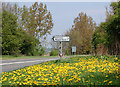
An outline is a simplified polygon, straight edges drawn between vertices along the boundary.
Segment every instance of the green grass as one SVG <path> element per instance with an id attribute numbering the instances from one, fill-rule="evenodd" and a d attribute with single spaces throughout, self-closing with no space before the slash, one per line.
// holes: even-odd
<path id="1" fill-rule="evenodd" d="M 4 60 L 7 59 L 19 59 L 32 58 L 54 58 L 59 56 L 19 56 L 15 57 L 17 56 L 7 55 L 2 55 L 1 57 L 0 55 L 0 59 Z M 75 56 L 89 56 L 87 55 L 67 55 L 72 57 Z M 66 57 L 68 56 L 63 56 Z"/>
<path id="2" fill-rule="evenodd" d="M 2 57 L 0 59 L 19 59 L 32 58 L 53 58 L 58 56 L 19 56 L 17 57 L 9 55 L 2 55 Z"/>

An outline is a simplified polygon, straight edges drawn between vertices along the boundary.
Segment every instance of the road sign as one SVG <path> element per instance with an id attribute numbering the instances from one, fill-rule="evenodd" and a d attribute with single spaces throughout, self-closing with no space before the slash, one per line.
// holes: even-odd
<path id="1" fill-rule="evenodd" d="M 53 38 L 53 41 L 69 41 L 69 36 L 59 36 L 55 35 L 57 36 L 53 36 L 52 40 Z"/>
<path id="2" fill-rule="evenodd" d="M 76 52 L 76 46 L 72 46 L 72 52 Z"/>
<path id="3" fill-rule="evenodd" d="M 60 50 L 59 48 L 60 52 L 59 55 L 61 59 L 63 55 L 62 52 L 62 42 L 65 41 L 63 42 L 69 41 L 69 36 L 55 35 L 57 36 L 53 36 L 52 40 L 53 38 L 53 41 L 56 41 L 60 42 Z"/>

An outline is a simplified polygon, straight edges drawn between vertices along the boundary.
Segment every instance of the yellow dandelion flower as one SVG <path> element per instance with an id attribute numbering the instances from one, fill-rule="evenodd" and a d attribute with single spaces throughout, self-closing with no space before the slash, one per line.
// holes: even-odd
<path id="1" fill-rule="evenodd" d="M 37 79 L 40 80 L 40 78 Z"/>
<path id="2" fill-rule="evenodd" d="M 105 76 L 108 77 L 108 75 Z"/>
<path id="3" fill-rule="evenodd" d="M 68 82 L 72 81 L 72 79 L 68 79 Z"/>
<path id="4" fill-rule="evenodd" d="M 109 80 L 106 80 L 103 82 L 107 82 Z"/>
<path id="5" fill-rule="evenodd" d="M 109 81 L 109 84 L 113 82 L 111 81 Z"/>
<path id="6" fill-rule="evenodd" d="M 116 76 L 116 78 L 119 78 L 119 76 Z"/>
<path id="7" fill-rule="evenodd" d="M 91 77 L 94 77 L 94 75 L 91 75 Z"/>
<path id="8" fill-rule="evenodd" d="M 22 83 L 19 83 L 19 85 L 22 85 Z"/>
<path id="9" fill-rule="evenodd" d="M 8 82 L 11 83 L 11 81 Z"/>
<path id="10" fill-rule="evenodd" d="M 19 84 L 18 80 L 17 83 L 18 84 Z"/>

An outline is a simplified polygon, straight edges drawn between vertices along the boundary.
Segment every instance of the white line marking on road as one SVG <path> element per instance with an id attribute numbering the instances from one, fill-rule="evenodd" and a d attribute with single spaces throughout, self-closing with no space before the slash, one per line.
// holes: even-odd
<path id="1" fill-rule="evenodd" d="M 8 65 L 13 64 L 26 63 L 35 62 L 42 61 L 46 61 L 44 62 L 51 60 L 58 60 L 56 59 L 49 59 L 47 60 L 41 60 L 29 61 L 22 61 L 24 62 L 20 61 L 22 62 L 17 62 L 5 63 L 0 63 L 0 65 Z"/>

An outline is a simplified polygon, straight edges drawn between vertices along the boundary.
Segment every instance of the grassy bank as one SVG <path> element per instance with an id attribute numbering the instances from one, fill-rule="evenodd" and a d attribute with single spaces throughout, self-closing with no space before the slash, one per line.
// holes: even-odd
<path id="1" fill-rule="evenodd" d="M 32 58 L 54 58 L 59 56 L 18 56 L 6 55 L 2 55 L 1 57 L 0 55 L 0 59 L 4 59 L 2 60 L 9 59 L 19 59 Z M 88 55 L 68 55 L 72 57 L 73 56 L 90 56 Z M 63 56 L 66 57 L 67 57 L 67 55 Z"/>
<path id="2" fill-rule="evenodd" d="M 56 56 L 17 56 L 19 57 L 8 55 L 2 55 L 2 57 L 0 59 L 19 59 L 32 58 L 49 58 L 47 57 L 51 58 L 58 57 Z"/>
<path id="3" fill-rule="evenodd" d="M 61 85 L 119 85 L 120 80 L 119 61 L 117 57 L 91 57 L 85 56 L 87 57 L 75 57 L 67 59 L 52 61 L 47 62 L 36 65 L 33 65 L 29 67 L 24 67 L 26 68 L 16 70 L 11 72 L 3 72 L 2 75 L 2 84 L 5 85 L 58 85 L 56 84 Z"/>

